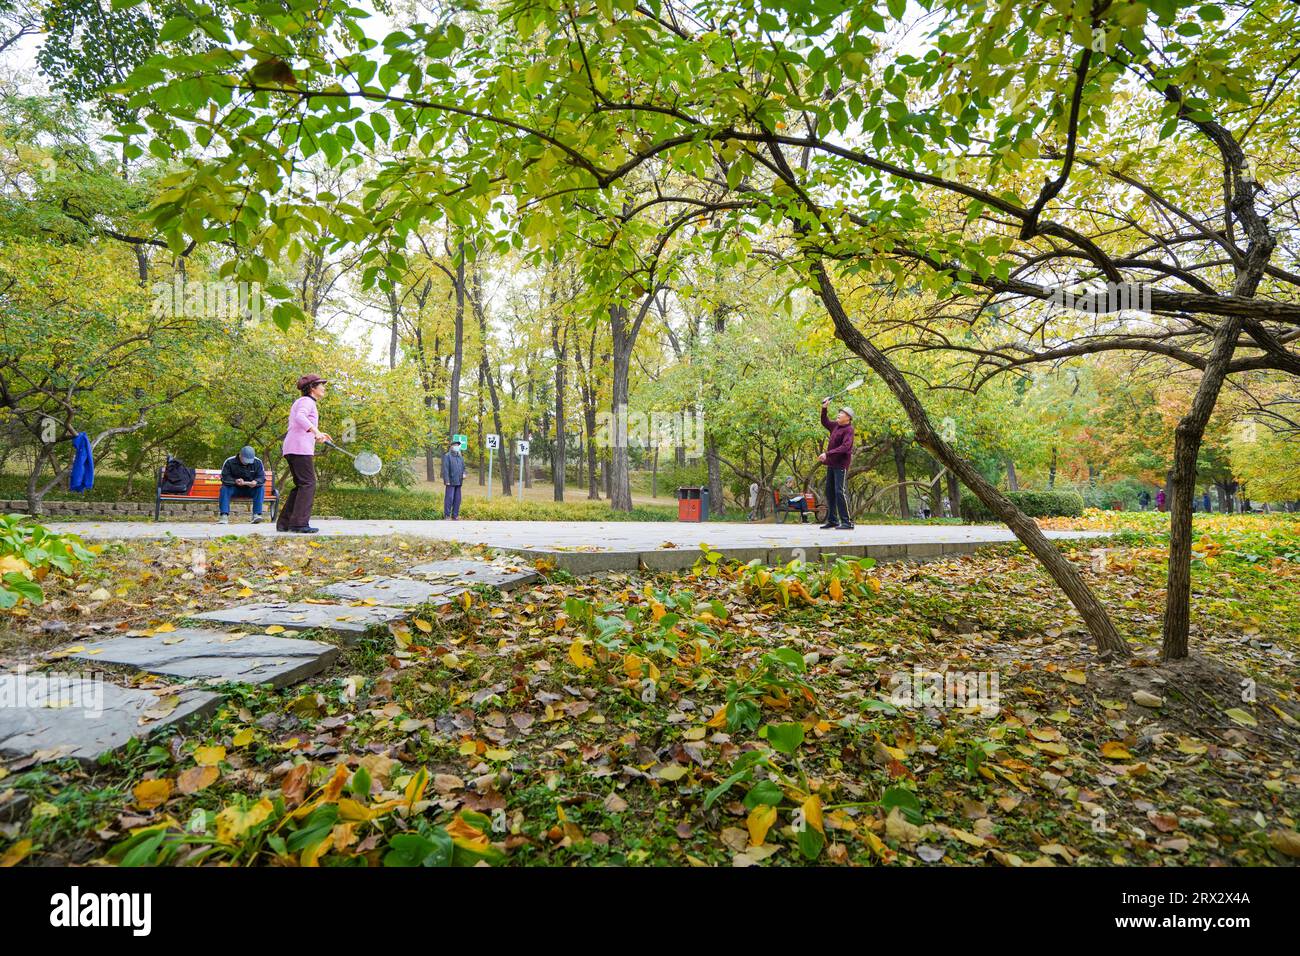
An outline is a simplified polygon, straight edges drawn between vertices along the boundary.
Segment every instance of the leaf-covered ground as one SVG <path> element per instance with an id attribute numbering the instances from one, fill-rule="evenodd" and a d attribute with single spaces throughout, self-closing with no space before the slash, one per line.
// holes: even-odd
<path id="1" fill-rule="evenodd" d="M 862 562 L 782 569 L 741 568 L 703 559 L 695 573 L 573 579 L 562 573 L 512 596 L 482 591 L 450 609 L 418 611 L 410 627 L 372 635 L 315 681 L 279 692 L 237 687 L 216 719 L 132 749 L 89 772 L 69 763 L 6 768 L 0 792 L 29 798 L 18 818 L 0 825 L 0 855 L 10 862 L 225 863 L 280 865 L 474 864 L 862 865 L 1289 864 L 1300 851 L 1296 653 L 1300 645 L 1300 525 L 1288 517 L 1200 519 L 1191 661 L 1175 666 L 1156 664 L 1164 567 L 1162 541 L 1139 518 L 1117 537 L 1068 550 L 1138 650 L 1131 665 L 1098 666 L 1077 620 L 1032 559 L 1010 547 L 961 560 L 875 567 Z M 56 618 L 70 623 L 58 644 L 93 625 L 164 626 L 191 611 L 271 588 L 299 597 L 318 583 L 439 555 L 436 544 L 330 541 L 214 542 L 201 578 L 157 545 L 113 546 L 84 579 L 51 591 L 61 610 L 37 609 L 5 638 L 8 657 L 57 643 L 40 626 Z M 1092 515 L 1082 523 L 1119 531 L 1118 518 Z M 86 596 L 102 586 L 112 597 L 96 603 Z"/>

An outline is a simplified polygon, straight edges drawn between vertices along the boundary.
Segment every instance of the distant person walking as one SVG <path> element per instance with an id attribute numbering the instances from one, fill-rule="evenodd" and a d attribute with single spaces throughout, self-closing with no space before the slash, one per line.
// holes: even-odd
<path id="1" fill-rule="evenodd" d="M 1140 510 L 1145 511 L 1150 508 L 1151 500 L 1151 495 L 1145 488 L 1138 494 L 1138 501 L 1140 508 Z"/>
<path id="2" fill-rule="evenodd" d="M 1157 511 L 1164 512 L 1166 509 L 1166 492 L 1162 489 L 1158 489 L 1156 496 Z"/>
<path id="3" fill-rule="evenodd" d="M 853 410 L 847 406 L 840 408 L 833 422 L 829 417 L 827 411 L 830 399 L 824 399 L 821 408 L 821 422 L 830 434 L 826 450 L 817 459 L 827 467 L 825 490 L 828 509 L 826 523 L 819 527 L 826 529 L 850 530 L 854 527 L 849 515 L 845 490 L 845 483 L 852 456 L 854 429 L 852 424 Z"/>
<path id="4" fill-rule="evenodd" d="M 443 455 L 441 465 L 441 477 L 445 486 L 444 501 L 444 519 L 459 520 L 459 511 L 461 503 L 463 479 L 465 472 L 465 465 L 459 441 L 453 440 L 448 451 Z"/>
<path id="5" fill-rule="evenodd" d="M 294 483 L 277 518 L 277 531 L 297 533 L 315 533 L 319 530 L 309 525 L 316 488 L 316 478 L 314 460 L 316 442 L 333 441 L 329 435 L 319 430 L 317 403 L 325 394 L 327 381 L 315 374 L 306 374 L 298 380 L 297 387 L 301 394 L 290 409 L 288 430 L 282 444 L 282 453 L 289 467 Z"/>

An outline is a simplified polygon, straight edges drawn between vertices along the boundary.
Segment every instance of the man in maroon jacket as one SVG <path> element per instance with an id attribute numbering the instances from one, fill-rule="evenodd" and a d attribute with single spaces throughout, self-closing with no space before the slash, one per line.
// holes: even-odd
<path id="1" fill-rule="evenodd" d="M 833 422 L 826 413 L 830 399 L 824 399 L 821 408 L 821 423 L 830 433 L 827 449 L 817 459 L 827 467 L 825 494 L 828 506 L 826 523 L 820 527 L 826 529 L 851 530 L 854 526 L 849 516 L 845 491 L 845 482 L 852 455 L 854 431 L 852 423 L 853 414 L 852 409 L 846 406 L 839 410 Z"/>

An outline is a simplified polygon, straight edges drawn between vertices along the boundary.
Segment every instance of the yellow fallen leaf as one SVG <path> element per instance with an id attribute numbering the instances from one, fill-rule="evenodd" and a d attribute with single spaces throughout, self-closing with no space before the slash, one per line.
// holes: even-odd
<path id="1" fill-rule="evenodd" d="M 569 647 L 568 656 L 572 663 L 580 669 L 588 669 L 594 666 L 595 660 L 585 653 L 582 638 L 575 638 Z"/>
<path id="2" fill-rule="evenodd" d="M 196 748 L 194 754 L 194 758 L 198 766 L 215 766 L 226 757 L 226 747 L 218 745 L 216 746 L 204 746 Z"/>
<path id="3" fill-rule="evenodd" d="M 174 631 L 176 629 L 174 625 L 170 623 L 165 623 L 153 629 L 154 634 L 165 633 Z"/>
<path id="4" fill-rule="evenodd" d="M 273 802 L 267 796 L 245 810 L 233 805 L 225 808 L 216 816 L 216 836 L 220 842 L 230 844 L 255 827 L 269 819 L 274 810 Z"/>
<path id="5" fill-rule="evenodd" d="M 825 834 L 821 798 L 814 793 L 806 799 L 802 806 L 805 822 L 821 833 Z"/>
<path id="6" fill-rule="evenodd" d="M 750 835 L 750 845 L 759 846 L 763 844 L 767 834 L 776 821 L 777 817 L 777 810 L 774 806 L 760 805 L 751 810 L 745 823 Z"/>
<path id="7" fill-rule="evenodd" d="M 458 813 L 451 823 L 446 826 L 447 833 L 452 837 L 454 842 L 468 849 L 479 851 L 486 851 L 490 846 L 488 835 L 465 820 L 462 813 Z"/>
<path id="8" fill-rule="evenodd" d="M 232 745 L 236 747 L 242 747 L 246 746 L 254 740 L 254 732 L 252 728 L 245 728 L 235 734 L 232 740 Z"/>
<path id="9" fill-rule="evenodd" d="M 1269 841 L 1272 846 L 1280 852 L 1292 858 L 1300 858 L 1300 833 L 1294 830 L 1278 829 L 1270 833 Z"/>
<path id="10" fill-rule="evenodd" d="M 1224 713 L 1235 722 L 1244 726 L 1254 727 L 1259 724 L 1253 715 L 1241 708 L 1231 708 Z"/>
<path id="11" fill-rule="evenodd" d="M 1101 749 L 1101 753 L 1105 758 L 1113 760 L 1127 760 L 1132 759 L 1132 755 L 1123 743 L 1115 741 L 1103 743 Z"/>
<path id="12" fill-rule="evenodd" d="M 433 628 L 431 623 L 427 620 L 416 618 L 412 622 L 419 631 L 427 634 L 432 632 Z"/>
<path id="13" fill-rule="evenodd" d="M 34 843 L 29 839 L 24 839 L 10 846 L 0 858 L 0 868 L 9 868 L 15 866 L 30 854 Z"/>
<path id="14" fill-rule="evenodd" d="M 672 764 L 662 768 L 657 772 L 657 776 L 663 779 L 674 782 L 683 778 L 689 773 L 689 767 L 679 764 Z"/>
<path id="15" fill-rule="evenodd" d="M 170 779 L 163 778 L 159 779 L 142 781 L 133 788 L 136 805 L 142 809 L 152 809 L 164 803 L 172 795 L 173 785 Z"/>
<path id="16" fill-rule="evenodd" d="M 280 625 L 271 625 L 266 628 L 264 632 L 269 635 L 272 635 L 284 632 L 286 628 Z"/>

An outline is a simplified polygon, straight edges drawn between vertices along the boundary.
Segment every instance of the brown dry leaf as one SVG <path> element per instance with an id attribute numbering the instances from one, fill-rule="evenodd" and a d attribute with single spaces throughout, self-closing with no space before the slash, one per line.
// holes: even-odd
<path id="1" fill-rule="evenodd" d="M 209 765 L 187 769 L 179 774 L 177 780 L 177 789 L 181 794 L 188 795 L 198 792 L 208 787 L 219 778 L 220 772 L 216 766 Z"/>
<path id="2" fill-rule="evenodd" d="M 286 774 L 281 786 L 281 791 L 287 806 L 291 808 L 295 807 L 301 803 L 305 797 L 308 789 L 311 765 L 304 763 L 295 766 Z"/>

